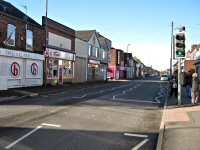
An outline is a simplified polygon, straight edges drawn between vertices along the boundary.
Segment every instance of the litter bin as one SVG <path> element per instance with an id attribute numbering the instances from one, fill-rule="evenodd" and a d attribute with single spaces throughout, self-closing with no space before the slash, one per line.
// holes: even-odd
<path id="1" fill-rule="evenodd" d="M 52 79 L 51 83 L 52 85 L 56 85 L 57 83 L 57 79 Z"/>

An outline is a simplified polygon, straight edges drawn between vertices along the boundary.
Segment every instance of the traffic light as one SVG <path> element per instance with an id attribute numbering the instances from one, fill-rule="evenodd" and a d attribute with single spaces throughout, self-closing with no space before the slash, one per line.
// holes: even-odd
<path id="1" fill-rule="evenodd" d="M 175 43 L 176 57 L 185 57 L 185 33 L 181 32 L 180 32 L 176 34 L 175 37 Z"/>

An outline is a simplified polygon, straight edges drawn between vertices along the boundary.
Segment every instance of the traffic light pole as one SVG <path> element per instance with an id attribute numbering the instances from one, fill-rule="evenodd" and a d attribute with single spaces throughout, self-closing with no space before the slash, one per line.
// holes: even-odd
<path id="1" fill-rule="evenodd" d="M 181 58 L 178 58 L 178 104 L 180 107 L 181 103 L 181 81 L 180 83 L 181 77 Z"/>
<path id="2" fill-rule="evenodd" d="M 172 62 L 173 54 L 172 56 L 173 50 L 173 22 L 172 20 L 172 24 L 171 35 L 171 52 L 170 65 L 170 79 L 172 79 Z"/>

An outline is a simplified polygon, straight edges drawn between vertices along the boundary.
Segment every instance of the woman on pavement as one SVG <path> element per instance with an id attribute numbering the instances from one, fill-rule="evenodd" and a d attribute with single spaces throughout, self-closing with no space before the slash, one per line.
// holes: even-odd
<path id="1" fill-rule="evenodd" d="M 193 104 L 197 104 L 199 97 L 199 81 L 198 74 L 197 73 L 193 73 L 192 76 L 192 101 L 191 99 L 192 103 Z"/>

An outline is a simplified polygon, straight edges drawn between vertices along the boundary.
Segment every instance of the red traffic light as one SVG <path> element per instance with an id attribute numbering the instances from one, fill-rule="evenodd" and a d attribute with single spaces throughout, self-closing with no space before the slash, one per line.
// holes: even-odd
<path id="1" fill-rule="evenodd" d="M 176 35 L 176 39 L 179 40 L 185 40 L 185 38 L 184 34 L 180 35 Z"/>

